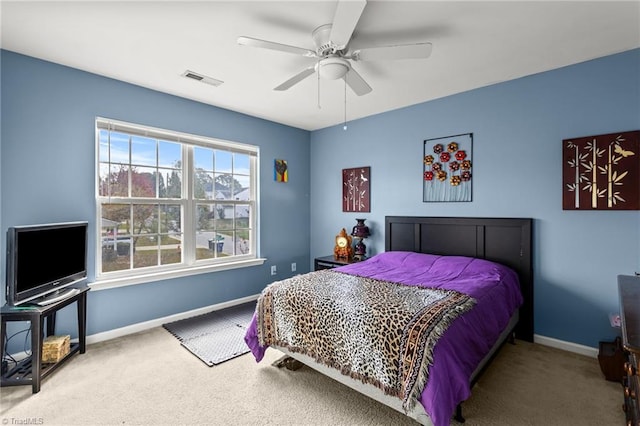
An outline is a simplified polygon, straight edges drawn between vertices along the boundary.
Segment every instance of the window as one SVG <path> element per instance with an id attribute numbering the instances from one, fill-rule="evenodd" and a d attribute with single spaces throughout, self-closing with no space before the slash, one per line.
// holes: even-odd
<path id="1" fill-rule="evenodd" d="M 96 198 L 99 223 L 98 238 L 101 256 L 97 256 L 97 276 L 98 280 L 176 272 L 178 276 L 188 271 L 245 265 L 247 261 L 257 260 L 256 251 L 256 183 L 258 147 L 142 126 L 107 119 L 97 118 L 96 123 L 97 157 L 97 177 Z"/>

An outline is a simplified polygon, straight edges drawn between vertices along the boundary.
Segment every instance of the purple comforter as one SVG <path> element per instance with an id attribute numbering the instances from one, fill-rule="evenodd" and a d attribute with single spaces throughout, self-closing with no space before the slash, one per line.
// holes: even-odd
<path id="1" fill-rule="evenodd" d="M 517 275 L 512 269 L 499 264 L 480 259 L 457 256 L 443 256 L 405 252 L 384 252 L 364 261 L 337 268 L 340 272 L 415 286 L 455 290 L 473 297 L 477 302 L 475 307 L 452 323 L 435 347 L 433 364 L 429 371 L 429 378 L 419 400 L 435 426 L 448 425 L 457 405 L 471 396 L 470 379 L 475 369 L 497 340 L 512 315 L 523 302 Z M 255 314 L 244 339 L 258 362 L 263 358 L 266 348 L 259 345 L 257 334 Z"/>

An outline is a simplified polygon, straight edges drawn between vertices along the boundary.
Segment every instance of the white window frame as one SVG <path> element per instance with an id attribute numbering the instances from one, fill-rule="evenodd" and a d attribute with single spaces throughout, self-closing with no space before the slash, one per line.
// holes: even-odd
<path id="1" fill-rule="evenodd" d="M 267 260 L 259 257 L 258 206 L 259 147 L 251 145 L 151 127 L 105 118 L 97 117 L 95 123 L 96 154 L 95 163 L 96 238 L 95 281 L 89 285 L 96 289 L 104 289 L 224 270 L 260 265 Z M 235 153 L 249 154 L 250 159 L 250 189 L 249 200 L 241 203 L 251 205 L 250 224 L 250 253 L 246 254 L 202 260 L 196 260 L 195 249 L 196 224 L 195 219 L 195 205 L 202 202 L 193 198 L 193 146 L 231 151 Z M 181 229 L 183 234 L 182 263 L 102 273 L 102 262 L 101 207 L 104 202 L 144 203 L 182 205 L 182 222 Z M 141 199 L 133 197 L 121 197 L 101 196 L 99 191 L 100 185 L 100 147 L 99 134 L 100 130 L 108 130 L 180 143 L 182 147 L 182 197 L 178 199 Z M 234 204 L 235 200 L 223 200 L 227 204 Z"/>

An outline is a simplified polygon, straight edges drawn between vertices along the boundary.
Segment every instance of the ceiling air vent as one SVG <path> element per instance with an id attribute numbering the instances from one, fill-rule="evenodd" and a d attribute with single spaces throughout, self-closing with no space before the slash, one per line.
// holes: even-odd
<path id="1" fill-rule="evenodd" d="M 219 86 L 224 82 L 211 77 L 210 77 L 188 70 L 182 74 L 182 76 L 211 85 L 215 86 Z"/>

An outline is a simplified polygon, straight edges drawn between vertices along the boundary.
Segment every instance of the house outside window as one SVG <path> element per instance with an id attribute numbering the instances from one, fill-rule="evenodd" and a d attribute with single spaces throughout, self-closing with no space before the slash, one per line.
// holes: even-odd
<path id="1" fill-rule="evenodd" d="M 151 275 L 172 272 L 177 276 L 190 273 L 248 265 L 257 259 L 257 170 L 258 148 L 254 146 L 154 128 L 102 118 L 97 118 L 96 124 L 97 162 L 96 199 L 99 228 L 97 239 L 99 246 L 96 273 L 97 280 Z"/>

